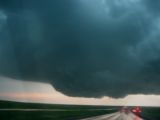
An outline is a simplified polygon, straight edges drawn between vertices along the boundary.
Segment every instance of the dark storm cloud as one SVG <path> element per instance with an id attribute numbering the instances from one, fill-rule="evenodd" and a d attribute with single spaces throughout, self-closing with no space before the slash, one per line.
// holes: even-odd
<path id="1" fill-rule="evenodd" d="M 160 94 L 159 86 L 160 84 L 160 71 L 160 49 L 159 44 L 160 16 L 153 11 L 158 11 L 158 5 L 154 5 L 153 1 L 145 0 L 81 0 L 77 1 L 73 0 L 44 0 L 33 0 L 35 1 L 18 0 L 6 1 L 4 2 L 1 1 L 0 24 L 0 72 L 2 76 L 12 77 L 17 79 L 41 81 L 50 83 L 58 90 L 67 95 L 73 96 L 96 97 L 107 96 L 118 97 L 122 97 L 129 94 L 136 94 L 140 93 L 147 94 Z"/>

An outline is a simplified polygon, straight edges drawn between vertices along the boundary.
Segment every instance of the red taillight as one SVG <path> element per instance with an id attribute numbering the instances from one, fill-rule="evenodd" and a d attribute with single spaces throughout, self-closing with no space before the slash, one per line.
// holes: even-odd
<path id="1" fill-rule="evenodd" d="M 138 107 L 137 107 L 133 109 L 132 112 L 137 113 L 141 113 L 143 111 Z"/>

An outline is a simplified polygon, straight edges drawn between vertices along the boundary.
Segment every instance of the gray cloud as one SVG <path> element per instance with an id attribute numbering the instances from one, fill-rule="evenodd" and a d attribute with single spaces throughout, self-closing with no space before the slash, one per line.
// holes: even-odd
<path id="1" fill-rule="evenodd" d="M 136 94 L 140 93 L 147 94 L 159 94 L 160 90 L 158 89 L 160 84 L 159 80 L 160 62 L 159 32 L 160 26 L 160 19 L 159 15 L 155 14 L 154 10 L 158 11 L 158 5 L 156 10 L 154 3 L 150 1 L 140 0 L 81 0 L 77 1 L 71 0 L 53 0 L 55 1 L 47 0 L 36 0 L 28 2 L 21 0 L 14 0 L 11 2 L 6 0 L 6 2 L 1 2 L 1 13 L 6 16 L 6 19 L 0 19 L 0 26 L 2 26 L 0 33 L 0 72 L 2 76 L 12 77 L 18 79 L 40 81 L 51 83 L 56 89 L 67 95 L 72 96 L 97 97 L 107 96 L 116 97 L 122 97 L 129 94 Z"/>

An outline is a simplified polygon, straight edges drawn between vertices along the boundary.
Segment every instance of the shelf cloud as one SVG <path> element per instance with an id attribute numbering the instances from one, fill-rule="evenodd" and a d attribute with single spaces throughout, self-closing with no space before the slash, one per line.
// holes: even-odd
<path id="1" fill-rule="evenodd" d="M 5 0 L 5 2 L 1 0 L 0 3 L 0 72 L 1 76 L 11 77 L 18 79 L 36 81 L 40 81 L 50 83 L 55 87 L 55 89 L 69 96 L 90 97 L 99 97 L 108 96 L 116 98 L 123 97 L 129 94 L 160 94 L 160 41 L 160 15 L 159 17 L 160 8 L 159 4 L 151 0 L 77 0 L 79 1 L 71 0 L 44 0 L 28 0 L 30 1 L 22 0 Z"/>

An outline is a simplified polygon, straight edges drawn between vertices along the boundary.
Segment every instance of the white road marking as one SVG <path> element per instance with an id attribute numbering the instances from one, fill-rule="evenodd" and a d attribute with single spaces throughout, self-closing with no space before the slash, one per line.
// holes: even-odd
<path id="1" fill-rule="evenodd" d="M 118 112 L 110 114 L 98 116 L 97 117 L 93 117 L 84 119 L 81 120 L 145 120 L 137 116 L 131 112 L 129 111 L 128 113 L 122 112 Z"/>
<path id="2" fill-rule="evenodd" d="M 101 115 L 101 116 L 94 117 L 83 119 L 81 120 L 101 120 L 114 116 L 118 114 L 118 112 L 114 113 L 105 115 Z"/>

